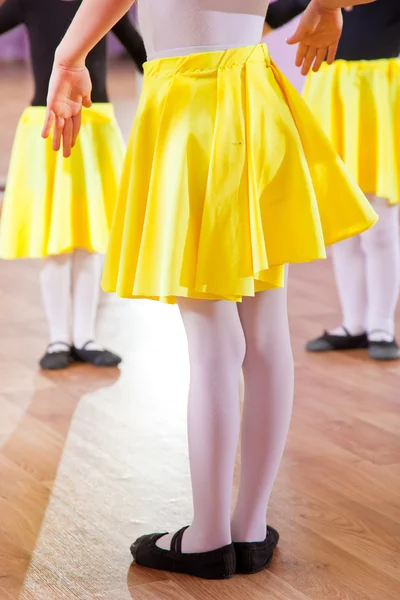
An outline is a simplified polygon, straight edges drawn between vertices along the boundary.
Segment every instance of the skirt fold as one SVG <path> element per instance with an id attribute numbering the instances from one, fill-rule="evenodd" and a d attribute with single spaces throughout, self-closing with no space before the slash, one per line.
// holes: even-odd
<path id="1" fill-rule="evenodd" d="M 126 297 L 143 297 L 174 303 L 178 297 L 237 301 L 263 290 L 284 286 L 284 264 L 326 258 L 325 246 L 365 230 L 375 222 L 376 215 L 313 118 L 309 109 L 270 59 L 266 47 L 260 46 L 154 61 L 146 65 L 143 93 L 129 143 L 103 280 L 104 289 Z"/>

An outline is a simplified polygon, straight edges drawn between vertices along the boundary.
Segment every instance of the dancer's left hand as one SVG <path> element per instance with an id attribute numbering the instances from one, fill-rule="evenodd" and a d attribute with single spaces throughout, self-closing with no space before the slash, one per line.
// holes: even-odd
<path id="1" fill-rule="evenodd" d="M 324 61 L 330 64 L 334 61 L 343 25 L 343 20 L 341 10 L 326 8 L 316 0 L 312 0 L 303 14 L 296 32 L 286 42 L 291 45 L 298 44 L 298 48 L 296 58 L 296 66 L 302 67 L 301 73 L 306 76 L 312 67 L 314 71 L 318 71 Z"/>
<path id="2" fill-rule="evenodd" d="M 51 130 L 54 124 L 53 141 L 53 150 L 58 151 L 61 146 L 61 140 L 63 147 L 63 157 L 68 158 L 75 143 L 80 129 L 82 107 L 90 108 L 91 104 L 90 98 L 92 86 L 89 73 L 86 66 L 70 67 L 55 61 L 49 84 L 46 115 L 42 135 L 46 139 L 50 134 Z"/>

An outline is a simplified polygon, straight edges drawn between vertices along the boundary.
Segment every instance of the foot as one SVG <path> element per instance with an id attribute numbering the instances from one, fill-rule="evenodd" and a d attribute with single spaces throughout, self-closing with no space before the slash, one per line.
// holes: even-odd
<path id="1" fill-rule="evenodd" d="M 121 363 L 122 359 L 117 355 L 99 346 L 92 341 L 88 341 L 81 347 L 72 346 L 72 354 L 75 361 L 80 362 L 88 363 L 98 367 L 116 367 Z"/>
<path id="2" fill-rule="evenodd" d="M 313 353 L 321 352 L 338 351 L 360 349 L 366 349 L 368 346 L 368 340 L 366 332 L 355 335 L 352 335 L 348 330 L 343 327 L 331 333 L 325 331 L 322 336 L 319 337 L 308 342 L 305 347 L 308 352 L 315 352 Z"/>
<path id="3" fill-rule="evenodd" d="M 136 564 L 153 569 L 187 574 L 206 579 L 227 579 L 232 577 L 236 568 L 236 560 L 234 548 L 232 543 L 217 549 L 205 552 L 193 553 L 182 553 L 182 539 L 187 527 L 185 527 L 172 536 L 168 549 L 161 548 L 157 543 L 170 534 L 153 534 L 142 536 L 135 541 L 131 548 L 132 555 Z"/>
<path id="4" fill-rule="evenodd" d="M 61 370 L 67 368 L 73 361 L 72 352 L 72 348 L 68 343 L 62 342 L 56 342 L 49 345 L 47 349 L 46 353 L 41 359 L 39 363 L 41 368 L 44 370 Z"/>
<path id="5" fill-rule="evenodd" d="M 234 543 L 234 547 L 236 555 L 236 573 L 245 574 L 252 574 L 260 571 L 266 568 L 273 558 L 273 554 L 279 540 L 279 533 L 271 527 L 267 526 L 267 535 L 265 540 L 261 542 L 248 542 Z"/>
<path id="6" fill-rule="evenodd" d="M 397 344 L 395 338 L 391 342 L 383 341 L 369 341 L 368 352 L 371 359 L 379 361 L 391 361 L 400 359 L 400 350 Z"/>

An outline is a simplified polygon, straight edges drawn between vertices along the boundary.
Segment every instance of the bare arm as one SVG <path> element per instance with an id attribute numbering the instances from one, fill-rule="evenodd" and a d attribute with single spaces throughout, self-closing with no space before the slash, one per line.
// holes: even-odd
<path id="1" fill-rule="evenodd" d="M 116 24 L 128 11 L 136 0 L 83 0 L 83 1 L 72 22 L 66 34 L 58 47 L 55 58 L 56 64 L 79 68 L 84 67 L 85 61 L 88 54 L 93 48 Z"/>

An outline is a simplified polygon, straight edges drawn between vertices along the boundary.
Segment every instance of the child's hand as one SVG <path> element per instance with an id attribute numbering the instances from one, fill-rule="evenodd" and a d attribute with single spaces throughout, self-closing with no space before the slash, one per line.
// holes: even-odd
<path id="1" fill-rule="evenodd" d="M 329 65 L 334 61 L 340 37 L 342 31 L 343 21 L 341 10 L 337 8 L 333 9 L 322 6 L 318 0 L 312 0 L 303 14 L 302 18 L 296 31 L 293 36 L 287 40 L 287 44 L 299 44 L 296 59 L 296 66 L 302 67 L 301 72 L 304 75 L 308 74 L 312 66 L 313 71 L 318 71 L 321 65 L 326 60 Z"/>
<path id="2" fill-rule="evenodd" d="M 55 62 L 49 85 L 46 116 L 42 134 L 42 138 L 47 138 L 50 134 L 52 126 L 54 125 L 53 142 L 53 150 L 58 151 L 61 145 L 61 139 L 63 144 L 63 156 L 66 158 L 70 156 L 71 150 L 75 144 L 81 125 L 81 112 L 83 106 L 88 108 L 92 105 L 90 97 L 92 86 L 89 73 L 86 67 L 69 67 Z"/>

